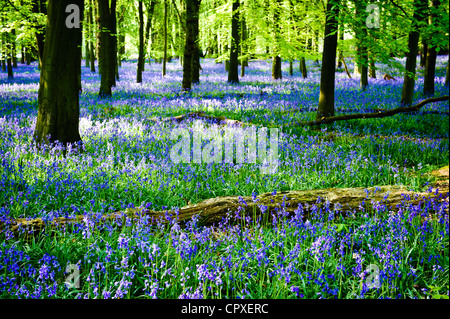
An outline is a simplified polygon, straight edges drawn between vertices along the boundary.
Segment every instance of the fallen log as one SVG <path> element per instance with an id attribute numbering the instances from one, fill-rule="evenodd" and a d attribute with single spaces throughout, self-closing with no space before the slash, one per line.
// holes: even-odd
<path id="1" fill-rule="evenodd" d="M 244 126 L 245 124 L 243 122 L 236 120 L 229 119 L 223 116 L 212 116 L 207 114 L 202 111 L 198 111 L 200 112 L 192 112 L 182 115 L 172 117 L 160 118 L 162 119 L 155 118 L 151 118 L 148 120 L 155 122 L 175 122 L 179 123 L 183 121 L 183 120 L 192 119 L 204 119 L 214 121 L 220 124 L 227 125 Z"/>
<path id="2" fill-rule="evenodd" d="M 347 120 L 358 119 L 381 118 L 394 115 L 400 113 L 404 113 L 415 112 L 427 104 L 435 102 L 444 101 L 449 100 L 449 96 L 442 96 L 440 97 L 431 98 L 423 100 L 417 104 L 412 106 L 406 107 L 400 107 L 390 110 L 371 113 L 363 113 L 343 115 L 337 116 L 327 117 L 323 117 L 319 120 L 317 120 L 306 122 L 299 122 L 294 125 L 299 126 L 315 126 L 332 123 L 334 122 Z"/>
<path id="3" fill-rule="evenodd" d="M 126 211 L 103 215 L 102 221 L 124 221 L 126 217 L 136 220 L 143 217 L 147 217 L 150 224 L 154 225 L 167 223 L 176 217 L 179 223 L 183 224 L 198 214 L 200 225 L 217 225 L 224 218 L 228 218 L 231 225 L 249 216 L 253 219 L 261 217 L 264 221 L 264 214 L 267 214 L 267 220 L 271 220 L 273 216 L 282 212 L 282 216 L 290 216 L 300 213 L 298 209 L 300 204 L 302 208 L 302 216 L 304 220 L 310 218 L 310 213 L 313 207 L 322 207 L 329 204 L 331 208 L 338 208 L 338 212 L 346 216 L 346 212 L 356 212 L 367 211 L 372 208 L 372 203 L 384 203 L 389 211 L 398 211 L 398 205 L 405 201 L 416 205 L 425 198 L 440 196 L 448 200 L 448 183 L 447 188 L 431 193 L 415 193 L 408 190 L 403 186 L 387 186 L 363 188 L 334 188 L 314 190 L 288 191 L 277 193 L 265 193 L 255 197 L 247 196 L 227 196 L 208 199 L 198 203 L 185 206 L 178 209 L 159 211 L 148 210 L 141 208 L 126 209 Z M 0 221 L 0 229 L 8 228 L 15 234 L 24 234 L 32 236 L 48 228 L 57 228 L 64 227 L 68 224 L 83 224 L 85 216 L 79 215 L 74 218 L 57 218 L 46 224 L 41 218 L 29 220 L 22 218 Z"/>

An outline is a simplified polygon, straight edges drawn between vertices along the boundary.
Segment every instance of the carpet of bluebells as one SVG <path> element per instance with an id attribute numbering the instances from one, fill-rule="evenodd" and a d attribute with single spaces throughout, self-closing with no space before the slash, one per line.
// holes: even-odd
<path id="1" fill-rule="evenodd" d="M 184 226 L 173 215 L 167 224 L 152 225 L 148 216 L 133 222 L 125 217 L 122 222 L 105 222 L 101 215 L 136 207 L 157 210 L 177 208 L 209 198 L 236 195 L 247 196 L 269 192 L 336 187 L 366 187 L 380 185 L 404 185 L 413 190 L 427 190 L 434 180 L 428 172 L 449 164 L 448 101 L 429 104 L 417 112 L 379 119 L 339 122 L 319 128 L 300 127 L 295 123 L 314 119 L 319 95 L 320 64 L 308 62 L 308 78 L 303 79 L 297 69 L 292 77 L 287 75 L 288 63 L 283 64 L 284 72 L 282 81 L 271 80 L 269 61 L 252 61 L 239 85 L 228 85 L 224 65 L 207 59 L 202 61 L 201 82 L 187 94 L 181 92 L 182 69 L 177 59 L 169 63 L 167 76 L 161 77 L 161 64 L 146 65 L 142 84 L 135 84 L 136 61 L 124 62 L 112 98 L 98 99 L 99 75 L 83 66 L 80 102 L 80 129 L 84 150 L 68 149 L 64 157 L 58 144 L 40 150 L 33 146 L 33 132 L 36 120 L 39 73 L 36 65 L 19 65 L 10 81 L 5 73 L 0 73 L 0 219 L 41 217 L 44 221 L 84 214 L 83 222 L 67 226 L 65 230 L 49 231 L 27 240 L 5 229 L 0 232 L 0 298 L 449 298 L 449 235 L 448 202 L 439 197 L 425 200 L 416 205 L 404 202 L 394 214 L 382 203 L 372 203 L 343 217 L 328 205 L 312 206 L 312 216 L 306 221 L 302 218 L 304 207 L 298 207 L 295 216 L 287 216 L 281 210 L 269 220 L 244 218 L 235 226 L 226 217 L 217 225 L 205 227 L 196 216 Z M 169 153 L 176 141 L 170 139 L 170 132 L 180 124 L 149 119 L 180 115 L 197 111 L 251 123 L 260 127 L 277 127 L 280 131 L 278 147 L 279 167 L 274 175 L 259 174 L 260 163 L 172 163 Z M 336 82 L 336 114 L 347 114 L 397 108 L 402 88 L 401 72 L 377 63 L 379 79 L 386 71 L 398 80 L 369 79 L 367 91 L 360 91 L 358 78 L 349 79 L 343 70 L 338 70 Z M 437 57 L 436 96 L 449 95 L 444 83 L 447 57 Z M 414 101 L 422 100 L 423 70 L 419 70 Z M 79 270 L 80 279 L 71 286 L 66 283 L 75 269 Z M 374 266 L 378 270 L 377 285 L 371 286 Z M 190 120 L 183 124 L 189 130 Z"/>

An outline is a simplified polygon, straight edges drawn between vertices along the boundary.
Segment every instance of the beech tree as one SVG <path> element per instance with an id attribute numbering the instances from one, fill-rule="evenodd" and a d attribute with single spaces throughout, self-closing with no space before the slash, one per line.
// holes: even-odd
<path id="1" fill-rule="evenodd" d="M 98 32 L 98 48 L 99 70 L 101 78 L 99 97 L 112 96 L 112 87 L 115 86 L 115 76 L 117 64 L 117 51 L 116 28 L 116 0 L 104 0 L 97 0 L 97 24 L 99 29 Z"/>
<path id="2" fill-rule="evenodd" d="M 47 8 L 47 20 L 44 49 L 43 53 L 38 95 L 38 114 L 34 134 L 34 138 L 38 145 L 44 143 L 58 141 L 66 144 L 80 142 L 81 138 L 79 132 L 79 79 L 81 72 L 81 51 L 82 37 L 81 26 L 77 26 L 77 21 L 83 19 L 84 0 L 72 0 L 70 4 L 71 12 L 67 13 L 68 2 L 59 0 L 49 0 Z"/>
<path id="3" fill-rule="evenodd" d="M 413 100 L 415 79 L 416 69 L 416 61 L 418 50 L 418 45 L 420 33 L 419 31 L 419 27 L 421 23 L 425 22 L 424 20 L 425 14 L 427 7 L 426 1 L 420 0 L 414 0 L 414 12 L 411 24 L 411 31 L 409 32 L 408 43 L 408 51 L 406 61 L 404 80 L 402 91 L 401 100 L 401 105 L 411 105 Z"/>
<path id="4" fill-rule="evenodd" d="M 231 38 L 230 57 L 230 61 L 228 75 L 228 83 L 239 83 L 238 72 L 238 59 L 239 51 L 238 53 L 239 45 L 239 10 L 240 4 L 239 0 L 232 0 L 232 8 L 231 31 Z"/>
<path id="5" fill-rule="evenodd" d="M 337 47 L 337 37 L 338 23 L 337 18 L 339 15 L 339 0 L 328 0 L 326 12 L 326 17 L 324 37 L 324 41 L 322 63 L 321 73 L 320 88 L 319 102 L 317 114 L 317 118 L 318 120 L 324 117 L 330 117 L 334 115 L 334 102 L 335 80 L 336 53 Z"/>

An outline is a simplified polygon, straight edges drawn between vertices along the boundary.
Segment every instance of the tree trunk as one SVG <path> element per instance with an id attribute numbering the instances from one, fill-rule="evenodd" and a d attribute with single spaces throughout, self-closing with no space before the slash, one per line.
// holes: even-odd
<path id="1" fill-rule="evenodd" d="M 84 32 L 85 50 L 85 67 L 90 68 L 90 49 L 89 42 L 90 30 L 90 26 L 85 24 L 84 28 Z M 90 9 L 88 8 L 86 11 L 86 19 L 88 24 L 89 24 L 89 13 Z"/>
<path id="2" fill-rule="evenodd" d="M 89 0 L 90 9 L 87 17 L 88 21 L 88 32 L 91 37 L 94 33 L 94 27 L 93 25 L 94 21 L 93 16 L 94 6 L 92 2 L 94 0 Z M 90 68 L 91 72 L 95 72 L 95 61 L 94 44 L 92 38 L 90 38 L 89 43 L 89 48 Z"/>
<path id="3" fill-rule="evenodd" d="M 240 39 L 239 36 L 239 14 L 240 0 L 232 0 L 232 9 L 231 32 L 231 41 L 230 56 L 230 60 L 228 76 L 228 83 L 239 83 L 238 72 L 238 52 Z"/>
<path id="4" fill-rule="evenodd" d="M 449 61 L 448 59 L 446 70 L 446 75 L 444 85 L 445 86 L 449 87 Z"/>
<path id="5" fill-rule="evenodd" d="M 142 74 L 144 66 L 144 25 L 143 4 L 143 0 L 139 0 L 138 3 L 139 25 L 139 44 L 138 53 L 137 74 L 137 78 L 136 82 L 141 84 L 142 80 Z"/>
<path id="6" fill-rule="evenodd" d="M 406 59 L 404 81 L 402 90 L 401 101 L 401 105 L 411 105 L 413 101 L 415 80 L 416 66 L 416 60 L 418 51 L 419 33 L 418 24 L 424 19 L 426 7 L 424 5 L 422 0 L 414 0 L 414 5 L 413 3 L 414 11 L 413 18 L 408 40 L 408 51 Z"/>
<path id="7" fill-rule="evenodd" d="M 446 200 L 448 196 L 448 187 L 440 187 L 431 193 L 427 192 L 419 193 L 411 192 L 406 186 L 381 186 L 377 187 L 333 188 L 313 190 L 287 191 L 276 194 L 268 193 L 257 195 L 255 199 L 250 196 L 225 196 L 207 199 L 200 202 L 181 207 L 176 210 L 151 211 L 144 208 L 129 208 L 125 210 L 109 214 L 104 214 L 100 220 L 111 221 L 120 221 L 122 225 L 126 224 L 124 218 L 135 220 L 144 217 L 146 222 L 150 222 L 153 225 L 170 223 L 176 214 L 177 222 L 183 227 L 197 215 L 202 226 L 217 226 L 226 217 L 231 225 L 241 224 L 246 217 L 252 220 L 260 220 L 261 223 L 272 222 L 274 216 L 281 218 L 280 213 L 282 213 L 284 219 L 296 216 L 305 222 L 313 217 L 313 210 L 323 210 L 326 204 L 333 208 L 339 206 L 343 208 L 336 214 L 336 218 L 351 216 L 354 212 L 364 214 L 366 207 L 361 203 L 379 203 L 386 206 L 386 211 L 397 212 L 402 208 L 412 205 L 419 205 L 426 199 Z M 10 219 L 0 222 L 0 230 L 4 231 L 7 226 L 17 236 L 21 234 L 30 238 L 43 231 L 60 227 L 65 227 L 69 224 L 83 224 L 84 215 L 78 215 L 74 218 L 59 217 L 48 223 L 39 218 L 28 220 L 24 218 Z"/>
<path id="8" fill-rule="evenodd" d="M 339 14 L 339 0 L 328 0 L 326 13 L 326 17 L 323 52 L 321 73 L 320 90 L 317 118 L 319 120 L 324 117 L 329 117 L 334 115 L 335 73 L 337 41 L 337 33 L 336 33 L 338 26 L 337 18 Z"/>
<path id="9" fill-rule="evenodd" d="M 25 48 L 22 43 L 21 48 L 21 63 L 24 64 L 25 64 Z"/>
<path id="10" fill-rule="evenodd" d="M 247 37 L 247 29 L 245 19 L 244 17 L 241 17 L 241 66 L 241 72 L 240 76 L 243 77 L 245 76 L 245 67 L 248 67 L 248 59 L 243 57 L 247 55 L 247 47 L 246 43 Z"/>
<path id="11" fill-rule="evenodd" d="M 41 70 L 38 97 L 38 114 L 34 134 L 34 138 L 37 144 L 59 141 L 64 144 L 80 142 L 81 138 L 79 132 L 79 80 L 81 72 L 81 56 L 82 34 L 80 28 L 67 28 L 65 24 L 67 15 L 65 11 L 67 3 L 59 0 L 49 0 L 45 42 L 43 62 Z M 77 5 L 82 16 L 84 9 L 84 0 L 72 0 L 71 3 Z"/>
<path id="12" fill-rule="evenodd" d="M 163 47 L 163 61 L 162 72 L 162 76 L 165 76 L 166 74 L 167 53 L 167 0 L 164 0 L 164 10 L 163 29 L 164 44 Z"/>
<path id="13" fill-rule="evenodd" d="M 12 58 L 11 45 L 8 38 L 8 40 L 6 45 L 7 55 L 6 53 L 7 69 L 8 79 L 13 79 L 14 77 L 13 73 Z M 8 37 L 9 39 L 9 36 Z"/>
<path id="14" fill-rule="evenodd" d="M 12 34 L 11 41 L 11 45 L 12 53 L 11 51 L 12 59 L 12 66 L 13 68 L 17 68 L 17 62 L 16 37 L 16 33 L 15 29 L 12 29 L 11 36 Z"/>
<path id="15" fill-rule="evenodd" d="M 428 46 L 425 39 L 422 39 L 422 47 L 420 57 L 420 67 L 424 68 L 426 63 L 426 59 L 428 48 Z"/>
<path id="16" fill-rule="evenodd" d="M 436 46 L 428 42 L 428 48 L 426 58 L 425 67 L 424 82 L 423 95 L 430 96 L 434 95 L 435 89 L 434 81 L 435 77 L 436 57 L 437 57 Z M 440 0 L 432 0 L 431 10 L 432 9 L 438 10 L 440 6 Z M 435 12 L 436 11 L 432 11 L 430 20 L 432 25 L 437 23 L 437 16 Z"/>
<path id="17" fill-rule="evenodd" d="M 151 0 L 148 6 L 147 7 L 147 22 L 145 27 L 144 42 L 144 49 L 143 47 L 144 53 L 144 57 L 148 51 L 149 45 L 150 35 L 152 27 L 152 20 L 154 9 L 156 2 L 155 0 Z M 142 64 L 142 71 L 144 71 L 145 67 L 145 58 Z M 149 54 L 149 65 L 151 65 L 151 57 Z M 153 42 L 153 38 L 154 34 L 152 32 L 152 44 Z"/>
<path id="18" fill-rule="evenodd" d="M 363 91 L 365 90 L 368 84 L 368 52 L 366 44 L 367 38 L 367 29 L 365 21 L 360 20 L 361 22 L 357 24 L 357 29 L 355 30 L 357 41 L 357 46 L 358 48 L 356 56 L 356 63 L 358 66 L 358 70 L 361 76 L 360 79 L 360 86 Z M 363 1 L 359 0 L 355 0 L 355 8 L 356 16 L 362 16 L 365 9 L 365 5 Z"/>
<path id="19" fill-rule="evenodd" d="M 375 61 L 373 55 L 371 54 L 369 58 L 369 74 L 370 78 L 375 79 L 376 79 L 376 72 Z"/>
<path id="20" fill-rule="evenodd" d="M 273 22 L 274 44 L 274 53 L 272 65 L 272 78 L 275 79 L 282 79 L 281 58 L 278 51 L 279 50 L 280 26 L 280 12 L 279 12 L 281 5 L 281 0 L 276 0 L 274 9 L 273 18 Z"/>
<path id="21" fill-rule="evenodd" d="M 37 26 L 35 35 L 36 39 L 37 48 L 38 52 L 39 68 L 40 70 L 42 67 L 42 61 L 44 52 L 45 32 L 45 26 Z M 32 12 L 35 13 L 40 13 L 47 14 L 46 0 L 33 0 L 32 5 Z"/>
<path id="22" fill-rule="evenodd" d="M 344 38 L 344 31 L 345 31 L 343 23 L 339 25 L 339 41 L 342 47 L 343 44 Z M 340 49 L 339 52 L 337 63 L 337 68 L 341 68 L 342 67 L 343 51 L 344 50 Z"/>
<path id="23" fill-rule="evenodd" d="M 300 69 L 302 76 L 303 79 L 307 78 L 307 71 L 305 57 L 302 57 L 300 60 Z"/>
<path id="24" fill-rule="evenodd" d="M 191 91 L 192 79 L 192 68 L 193 52 L 195 48 L 195 33 L 194 29 L 195 11 L 195 5 L 194 0 L 186 0 L 186 11 L 185 44 L 183 62 L 183 69 L 182 90 L 186 92 Z"/>
<path id="25" fill-rule="evenodd" d="M 111 0 L 111 8 L 108 0 L 97 0 L 97 23 L 99 31 L 98 33 L 99 39 L 98 43 L 99 71 L 101 78 L 99 97 L 103 97 L 112 96 L 112 92 L 111 88 L 115 85 L 115 78 L 116 58 L 114 46 L 115 46 L 114 36 L 116 31 L 115 28 L 115 0 Z"/>
<path id="26" fill-rule="evenodd" d="M 199 32 L 199 14 L 200 4 L 201 0 L 194 0 L 194 18 L 193 23 L 194 23 L 193 27 L 194 35 L 194 49 L 192 59 L 192 84 L 196 84 L 200 83 L 200 55 Z"/>

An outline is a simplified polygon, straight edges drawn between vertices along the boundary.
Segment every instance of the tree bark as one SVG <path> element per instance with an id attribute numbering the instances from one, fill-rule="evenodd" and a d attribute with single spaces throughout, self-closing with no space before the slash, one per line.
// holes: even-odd
<path id="1" fill-rule="evenodd" d="M 434 95 L 435 89 L 435 84 L 434 82 L 435 78 L 436 56 L 437 58 L 436 46 L 428 42 L 428 47 L 425 64 L 424 82 L 423 95 L 430 96 Z M 440 0 L 432 0 L 431 10 L 432 10 L 431 17 L 430 15 L 431 24 L 437 24 L 437 16 L 436 12 L 439 8 L 441 3 Z"/>
<path id="2" fill-rule="evenodd" d="M 280 12 L 279 12 L 281 5 L 281 0 L 276 0 L 274 9 L 273 18 L 273 22 L 274 44 L 274 54 L 272 60 L 272 78 L 275 79 L 282 79 L 281 57 L 280 56 L 278 51 L 279 51 L 280 26 Z"/>
<path id="3" fill-rule="evenodd" d="M 230 57 L 230 61 L 228 75 L 228 83 L 239 83 L 238 70 L 238 54 L 240 38 L 239 37 L 239 14 L 240 0 L 232 0 L 232 9 L 231 32 L 231 40 Z"/>
<path id="4" fill-rule="evenodd" d="M 449 59 L 447 62 L 446 73 L 444 85 L 448 87 L 449 87 Z"/>
<path id="5" fill-rule="evenodd" d="M 411 105 L 413 100 L 414 92 L 415 79 L 416 67 L 416 60 L 418 51 L 419 33 L 418 24 L 425 18 L 426 3 L 425 6 L 422 0 L 415 0 L 413 5 L 414 9 L 413 17 L 412 21 L 411 30 L 409 34 L 408 43 L 408 50 L 405 67 L 405 73 L 403 87 L 402 89 L 401 102 L 402 105 Z"/>
<path id="6" fill-rule="evenodd" d="M 139 44 L 138 53 L 137 74 L 137 78 L 136 82 L 141 84 L 142 80 L 142 74 L 144 66 L 144 25 L 143 4 L 143 0 L 139 0 L 138 3 L 139 26 Z"/>
<path id="7" fill-rule="evenodd" d="M 163 35 L 164 39 L 163 50 L 163 61 L 162 72 L 162 76 L 165 76 L 166 74 L 167 53 L 167 0 L 164 0 L 164 9 L 163 28 Z"/>
<path id="8" fill-rule="evenodd" d="M 335 68 L 336 64 L 337 34 L 338 23 L 337 18 L 339 14 L 339 0 L 329 0 L 327 4 L 326 17 L 322 63 L 320 87 L 319 104 L 316 118 L 319 120 L 325 117 L 330 117 L 334 115 Z"/>
<path id="9" fill-rule="evenodd" d="M 426 63 L 426 59 L 428 48 L 428 46 L 425 39 L 422 39 L 422 47 L 420 57 L 420 67 L 424 68 Z"/>
<path id="10" fill-rule="evenodd" d="M 155 0 L 151 0 L 148 6 L 147 7 L 147 21 L 145 26 L 144 43 L 144 57 L 148 51 L 149 45 L 150 36 L 150 32 L 152 28 L 152 19 L 153 17 L 154 9 L 156 2 Z M 142 65 L 142 71 L 144 71 L 145 67 L 145 58 L 144 61 Z M 149 65 L 151 65 L 151 56 L 149 56 Z"/>
<path id="11" fill-rule="evenodd" d="M 94 6 L 92 2 L 94 0 L 88 0 L 89 2 L 90 9 L 87 17 L 88 21 L 88 32 L 90 36 L 91 37 L 94 33 L 94 28 L 95 30 L 93 23 L 94 23 L 93 16 Z M 94 44 L 92 38 L 90 38 L 89 41 L 89 52 L 90 66 L 90 70 L 91 72 L 95 72 L 95 61 Z"/>
<path id="12" fill-rule="evenodd" d="M 305 57 L 302 57 L 300 60 L 300 69 L 302 76 L 303 79 L 307 78 L 307 70 Z"/>
<path id="13" fill-rule="evenodd" d="M 103 97 L 112 96 L 112 86 L 115 86 L 115 80 L 116 56 L 115 51 L 116 53 L 115 45 L 116 47 L 115 36 L 116 31 L 115 22 L 115 8 L 116 2 L 115 0 L 111 0 L 111 8 L 108 0 L 97 0 L 97 24 L 99 29 L 98 34 L 99 39 L 98 43 L 99 71 L 101 78 L 99 97 Z"/>
<path id="14" fill-rule="evenodd" d="M 67 15 L 65 11 L 67 3 L 59 0 L 49 0 L 45 42 L 42 68 L 41 69 L 38 97 L 38 114 L 34 134 L 34 138 L 37 144 L 59 141 L 64 144 L 81 142 L 78 125 L 79 121 L 79 80 L 81 72 L 81 54 L 82 34 L 80 28 L 67 28 L 65 24 Z M 72 4 L 79 6 L 81 16 L 84 10 L 84 0 L 72 0 Z"/>
<path id="15" fill-rule="evenodd" d="M 443 97 L 430 98 L 422 101 L 415 105 L 407 107 L 399 107 L 391 110 L 385 111 L 381 111 L 373 113 L 368 113 L 350 114 L 346 115 L 325 117 L 319 118 L 315 121 L 305 122 L 296 123 L 295 125 L 300 126 L 315 126 L 332 123 L 338 121 L 342 121 L 356 119 L 382 118 L 394 115 L 400 113 L 416 112 L 417 111 L 426 104 L 434 102 L 449 100 L 449 96 L 441 96 Z"/>
<path id="16" fill-rule="evenodd" d="M 16 30 L 14 29 L 12 29 L 11 34 L 11 47 L 12 53 L 11 51 L 12 61 L 12 66 L 13 68 L 17 68 L 17 62 L 16 37 Z"/>
<path id="17" fill-rule="evenodd" d="M 38 53 L 38 64 L 40 70 L 42 67 L 42 61 L 44 52 L 45 32 L 45 26 L 37 26 L 35 35 Z M 32 3 L 32 12 L 35 13 L 42 13 L 47 14 L 46 0 L 33 0 Z"/>
<path id="18" fill-rule="evenodd" d="M 376 79 L 376 73 L 375 60 L 372 53 L 371 55 L 370 53 L 369 62 L 369 74 L 370 78 L 375 79 Z"/>
<path id="19" fill-rule="evenodd" d="M 250 196 L 226 196 L 207 199 L 195 204 L 187 205 L 176 210 L 169 210 L 155 211 L 142 208 L 135 208 L 103 215 L 100 222 L 109 221 L 116 221 L 125 226 L 125 218 L 136 221 L 144 216 L 146 223 L 153 225 L 169 223 L 171 218 L 176 218 L 182 227 L 195 216 L 198 216 L 198 225 L 203 226 L 218 226 L 226 217 L 231 225 L 242 223 L 244 218 L 249 217 L 253 220 L 258 220 L 262 223 L 272 222 L 274 218 L 289 218 L 295 216 L 305 222 L 313 217 L 313 210 L 323 209 L 327 205 L 332 209 L 340 208 L 336 210 L 336 217 L 347 217 L 366 210 L 362 203 L 379 203 L 386 206 L 387 211 L 396 212 L 404 205 L 418 205 L 428 198 L 434 198 L 445 201 L 448 197 L 448 189 L 439 189 L 431 193 L 427 192 L 417 193 L 410 191 L 404 186 L 381 186 L 377 187 L 339 188 L 332 188 L 315 190 L 287 191 L 276 193 L 266 193 L 259 195 L 254 198 Z M 22 235 L 29 239 L 47 229 L 66 227 L 70 224 L 82 224 L 85 216 L 77 214 L 76 218 L 66 218 L 62 217 L 56 218 L 47 224 L 40 218 L 29 220 L 24 218 L 10 219 L 0 222 L 0 230 L 4 230 L 7 226 L 15 235 Z"/>
<path id="20" fill-rule="evenodd" d="M 193 23 L 194 23 L 193 27 L 194 35 L 194 49 L 192 59 L 192 84 L 196 84 L 200 83 L 200 68 L 201 70 L 200 61 L 200 54 L 199 31 L 199 12 L 201 0 L 194 0 L 194 18 Z"/>
<path id="21" fill-rule="evenodd" d="M 194 0 L 186 0 L 186 11 L 185 44 L 183 60 L 183 72 L 182 87 L 182 91 L 188 92 L 191 90 L 192 82 L 192 68 L 193 52 L 195 49 L 195 32 L 194 28 L 195 12 L 195 5 Z"/>

